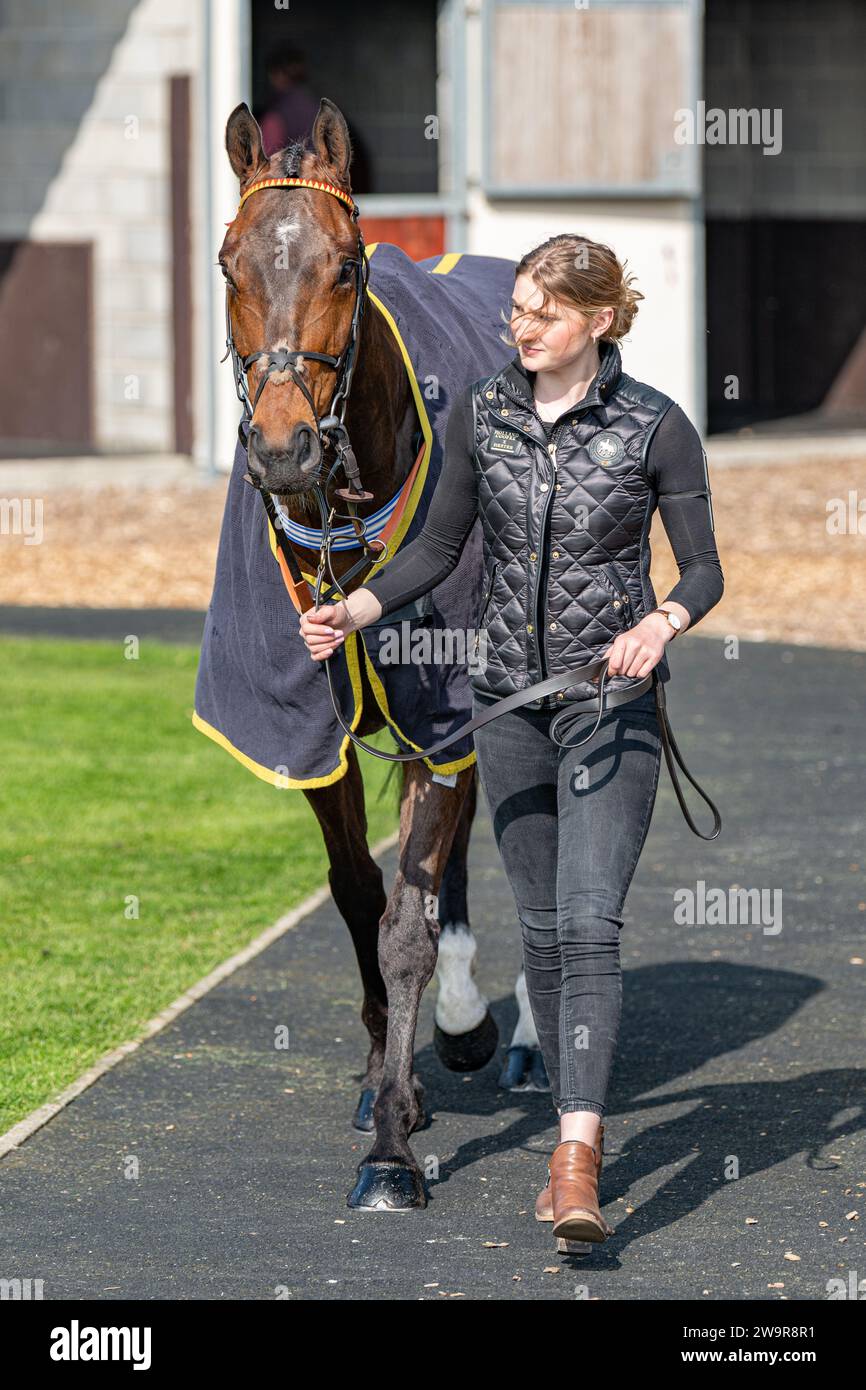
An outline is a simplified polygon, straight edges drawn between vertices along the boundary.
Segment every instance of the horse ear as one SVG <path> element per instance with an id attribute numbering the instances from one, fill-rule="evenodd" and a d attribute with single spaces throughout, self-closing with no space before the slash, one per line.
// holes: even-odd
<path id="1" fill-rule="evenodd" d="M 269 163 L 264 153 L 262 134 L 260 127 L 245 103 L 241 103 L 234 110 L 227 121 L 225 143 L 231 167 L 242 185 L 250 180 L 262 167 L 266 167 Z"/>
<path id="2" fill-rule="evenodd" d="M 340 109 L 327 98 L 322 98 L 311 132 L 312 146 L 321 163 L 329 167 L 337 183 L 349 187 L 349 168 L 352 156 L 352 149 L 348 126 Z"/>

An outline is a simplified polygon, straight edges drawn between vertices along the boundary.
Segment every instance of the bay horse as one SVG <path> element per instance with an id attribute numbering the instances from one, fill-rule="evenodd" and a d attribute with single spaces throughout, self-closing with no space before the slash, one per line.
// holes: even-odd
<path id="1" fill-rule="evenodd" d="M 375 1137 L 347 1200 L 349 1207 L 396 1210 L 423 1207 L 428 1202 L 423 1177 L 409 1144 L 409 1135 L 424 1122 L 423 1089 L 413 1064 L 419 1002 L 439 960 L 436 1047 L 442 1061 L 454 1070 L 474 1070 L 486 1064 L 495 1052 L 499 1033 L 473 978 L 475 945 L 468 923 L 466 855 L 478 798 L 474 764 L 455 774 L 455 786 L 441 784 L 421 759 L 401 764 L 398 870 L 389 894 L 367 843 L 363 780 L 354 744 L 348 742 L 346 775 L 327 786 L 304 790 L 325 837 L 332 897 L 351 934 L 363 985 L 362 1019 L 369 1035 L 369 1053 L 354 1125 Z M 266 157 L 260 128 L 245 103 L 233 110 L 226 127 L 226 151 L 239 182 L 242 206 L 226 234 L 218 258 L 226 282 L 232 335 L 239 357 L 301 350 L 339 356 L 352 325 L 359 242 L 355 223 L 339 199 L 307 186 L 268 189 L 267 196 L 243 197 L 261 179 L 294 177 L 326 183 L 350 195 L 351 146 L 347 125 L 337 105 L 322 98 L 308 145 L 297 143 Z M 263 359 L 249 365 L 250 396 L 255 399 L 246 444 L 250 480 L 274 496 L 291 518 L 306 522 L 316 506 L 310 490 L 325 462 L 316 421 L 327 414 L 334 387 L 333 371 L 319 361 L 295 358 L 303 392 L 288 371 L 268 371 Z M 418 416 L 401 352 L 373 301 L 365 303 L 345 420 L 363 483 L 374 499 L 357 507 L 362 517 L 398 491 L 413 465 Z M 529 1089 L 547 1087 L 524 991 L 518 990 L 521 1012 L 517 1053 L 535 1050 Z M 363 737 L 385 726 L 362 665 L 363 717 L 355 732 Z M 351 551 L 331 553 L 337 581 L 353 564 Z M 299 549 L 298 559 L 309 565 L 309 553 Z M 348 581 L 347 592 L 364 580 Z"/>

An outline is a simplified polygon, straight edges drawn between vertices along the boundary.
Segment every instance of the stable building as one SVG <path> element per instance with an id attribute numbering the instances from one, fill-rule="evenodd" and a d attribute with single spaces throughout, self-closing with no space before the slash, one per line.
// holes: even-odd
<path id="1" fill-rule="evenodd" d="M 223 148 L 225 120 L 238 101 L 246 100 L 267 130 L 291 129 L 324 94 L 340 105 L 353 135 L 355 188 L 367 242 L 394 241 L 416 259 L 465 251 L 516 258 L 555 232 L 572 230 L 609 243 L 634 272 L 645 299 L 623 354 L 626 370 L 674 396 L 704 432 L 862 424 L 866 418 L 866 286 L 859 271 L 866 245 L 866 82 L 866 8 L 852 0 L 706 0 L 380 0 L 374 5 L 263 0 L 68 0 L 63 6 L 8 0 L 3 7 L 0 53 L 6 134 L 0 190 L 0 300 L 4 326 L 0 380 L 0 446 L 5 456 L 168 453 L 186 456 L 208 471 L 230 467 L 239 412 L 224 351 L 222 286 L 215 255 L 237 204 L 237 187 Z"/>

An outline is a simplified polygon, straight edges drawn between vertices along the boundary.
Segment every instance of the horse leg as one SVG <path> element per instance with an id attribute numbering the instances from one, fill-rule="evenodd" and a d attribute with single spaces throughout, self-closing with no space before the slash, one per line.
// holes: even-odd
<path id="1" fill-rule="evenodd" d="M 518 1007 L 518 1018 L 498 1081 L 500 1088 L 516 1091 L 550 1091 L 550 1085 L 543 1059 L 529 1000 L 524 971 L 520 972 L 515 987 L 515 996 Z"/>
<path id="2" fill-rule="evenodd" d="M 356 953 L 364 992 L 361 1016 L 369 1036 L 370 1043 L 360 1097 L 353 1118 L 353 1126 L 362 1133 L 373 1130 L 373 1104 L 381 1079 L 387 1027 L 387 995 L 378 960 L 379 922 L 388 904 L 381 870 L 369 852 L 363 780 L 355 747 L 350 743 L 347 752 L 348 768 L 343 778 L 329 786 L 305 792 L 322 829 L 329 859 L 328 880 L 336 907 L 348 927 Z"/>
<path id="3" fill-rule="evenodd" d="M 442 1063 L 450 1070 L 460 1072 L 481 1069 L 494 1054 L 498 1041 L 498 1029 L 489 1009 L 488 1001 L 480 992 L 474 978 L 477 945 L 468 920 L 467 886 L 468 882 L 467 857 L 471 830 L 477 806 L 477 776 L 472 782 L 464 801 L 439 893 L 439 919 L 441 928 L 436 975 L 438 990 L 435 1015 L 434 1047 Z"/>
<path id="4" fill-rule="evenodd" d="M 435 783 L 423 762 L 406 763 L 400 822 L 400 853 L 398 870 L 379 929 L 379 960 L 388 995 L 388 1021 L 384 1067 L 374 1110 L 376 1138 L 372 1148 L 358 1168 L 358 1181 L 346 1200 L 348 1206 L 370 1209 L 403 1210 L 424 1207 L 428 1203 L 422 1174 L 409 1146 L 407 1138 L 418 1122 L 421 1105 L 413 1074 L 414 1047 L 420 998 L 435 969 L 439 934 L 438 893 L 465 798 L 474 775 L 474 768 L 463 769 L 454 788 Z"/>
<path id="5" fill-rule="evenodd" d="M 436 976 L 438 987 L 435 1021 L 434 1045 L 441 1062 L 452 1071 L 467 1071 L 482 1068 L 494 1054 L 499 1034 L 485 999 L 474 980 L 477 945 L 469 923 L 467 902 L 469 838 L 477 807 L 477 776 L 466 797 L 439 893 L 439 915 L 441 930 Z M 528 998 L 524 971 L 520 973 L 514 990 L 519 1015 L 498 1082 L 504 1089 L 549 1091 L 550 1087 Z"/>

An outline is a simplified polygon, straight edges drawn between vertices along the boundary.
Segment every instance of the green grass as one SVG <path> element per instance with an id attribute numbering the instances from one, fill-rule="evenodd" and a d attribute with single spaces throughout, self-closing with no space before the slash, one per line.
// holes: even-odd
<path id="1" fill-rule="evenodd" d="M 0 1132 L 67 1085 L 105 1051 L 139 1034 L 143 1024 L 209 970 L 248 942 L 327 879 L 327 862 L 321 831 L 302 790 L 277 790 L 259 780 L 190 725 L 198 650 L 143 641 L 139 660 L 125 660 L 121 644 L 1 639 L 0 652 Z M 368 832 L 371 844 L 396 827 L 396 787 L 379 796 L 391 765 L 361 754 L 367 790 Z M 139 899 L 139 918 L 126 916 L 130 896 Z M 394 748 L 384 730 L 372 741 Z"/>

